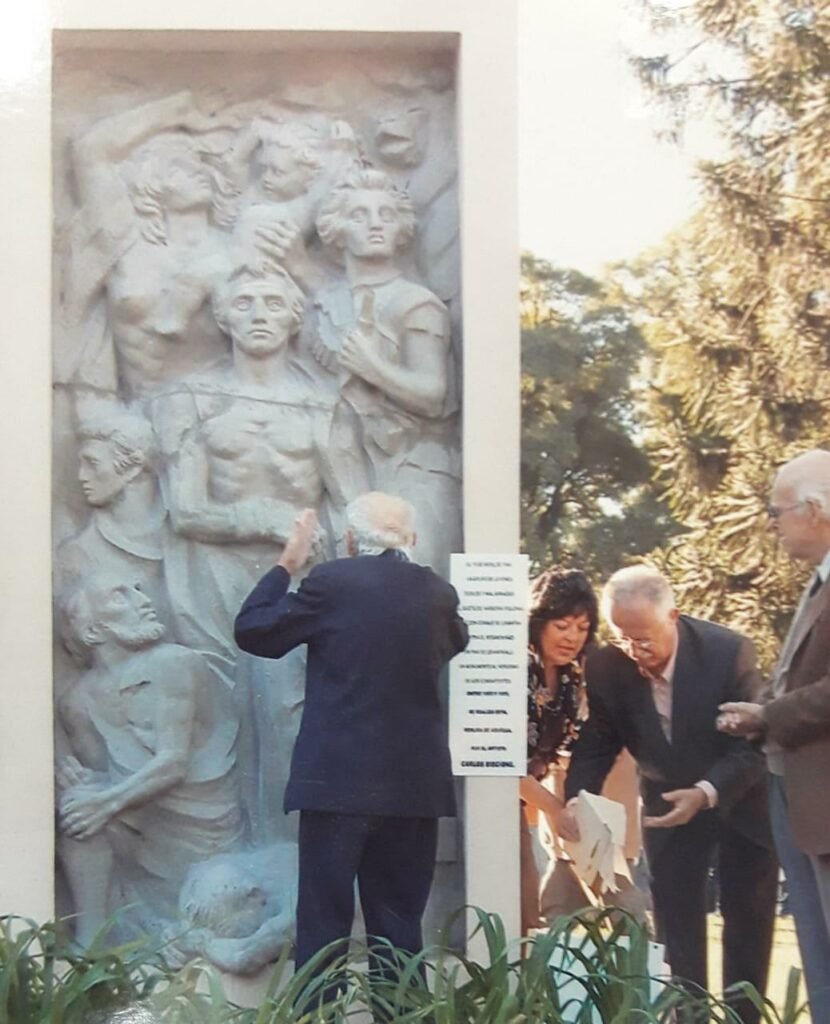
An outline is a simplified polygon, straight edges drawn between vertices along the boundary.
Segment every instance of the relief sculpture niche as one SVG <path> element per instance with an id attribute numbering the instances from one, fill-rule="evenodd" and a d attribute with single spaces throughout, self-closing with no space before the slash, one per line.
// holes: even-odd
<path id="1" fill-rule="evenodd" d="M 255 974 L 292 939 L 296 879 L 295 821 L 282 813 L 282 797 L 303 697 L 304 655 L 269 662 L 239 652 L 233 643 L 232 619 L 252 585 L 277 560 L 296 514 L 312 505 L 321 523 L 314 559 L 343 555 L 343 510 L 350 499 L 373 487 L 408 497 L 419 513 L 417 559 L 446 574 L 450 552 L 461 548 L 460 354 L 461 346 L 454 64 L 450 41 L 427 49 L 299 50 L 266 33 L 240 47 L 241 34 L 204 36 L 205 46 L 172 51 L 175 34 L 143 33 L 135 46 L 129 33 L 57 33 L 54 81 L 54 542 L 57 901 L 83 943 L 105 928 L 113 940 L 148 932 L 164 940 L 171 962 L 202 955 L 230 973 Z M 431 916 L 434 925 L 464 899 L 454 831 L 444 835 Z"/>

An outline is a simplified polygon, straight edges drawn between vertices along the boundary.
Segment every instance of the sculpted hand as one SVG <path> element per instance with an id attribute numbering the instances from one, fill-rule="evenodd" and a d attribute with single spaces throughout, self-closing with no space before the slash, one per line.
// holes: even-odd
<path id="1" fill-rule="evenodd" d="M 119 810 L 108 791 L 97 788 L 79 787 L 69 792 L 61 803 L 60 811 L 62 828 L 69 835 L 77 839 L 88 839 L 103 829 Z"/>
<path id="2" fill-rule="evenodd" d="M 73 787 L 92 784 L 96 777 L 95 772 L 81 764 L 76 757 L 70 755 L 60 760 L 56 767 L 56 776 L 59 788 L 68 790 Z"/>
<path id="3" fill-rule="evenodd" d="M 243 120 L 244 112 L 238 106 L 230 107 L 229 96 L 225 90 L 218 88 L 204 91 L 194 97 L 193 107 L 186 117 L 184 127 L 195 133 L 204 133 L 222 129 L 235 129 L 241 126 Z"/>
<path id="4" fill-rule="evenodd" d="M 295 222 L 287 220 L 279 220 L 258 226 L 255 232 L 257 246 L 265 256 L 281 265 L 288 261 L 289 257 L 298 257 L 303 254 L 304 247 L 301 230 Z"/>
<path id="5" fill-rule="evenodd" d="M 341 367 L 370 384 L 377 386 L 378 378 L 378 367 L 371 340 L 358 329 L 350 333 L 345 340 L 339 354 L 339 360 Z"/>
<path id="6" fill-rule="evenodd" d="M 378 347 L 378 333 L 374 317 L 374 293 L 370 292 L 364 296 L 356 329 L 348 334 L 339 353 L 339 360 L 342 367 L 349 372 L 376 386 L 379 386 L 380 368 L 377 355 Z"/>
<path id="7" fill-rule="evenodd" d="M 733 735 L 751 737 L 760 736 L 764 731 L 764 723 L 762 709 L 762 705 L 748 702 L 728 702 L 719 706 L 720 713 L 716 720 L 716 728 L 720 731 Z"/>
<path id="8" fill-rule="evenodd" d="M 558 817 L 557 826 L 557 833 L 562 839 L 573 842 L 578 842 L 580 838 L 580 832 L 576 817 L 576 809 L 574 804 L 571 800 L 564 808 Z"/>
<path id="9" fill-rule="evenodd" d="M 662 798 L 667 802 L 674 805 L 672 810 L 666 814 L 658 817 L 647 816 L 643 818 L 643 826 L 653 828 L 670 828 L 686 824 L 700 811 L 708 807 L 708 801 L 705 793 L 700 787 L 691 787 L 663 793 Z"/>
<path id="10" fill-rule="evenodd" d="M 278 563 L 292 575 L 296 574 L 307 562 L 312 551 L 318 527 L 317 513 L 311 508 L 306 508 L 297 518 Z"/>

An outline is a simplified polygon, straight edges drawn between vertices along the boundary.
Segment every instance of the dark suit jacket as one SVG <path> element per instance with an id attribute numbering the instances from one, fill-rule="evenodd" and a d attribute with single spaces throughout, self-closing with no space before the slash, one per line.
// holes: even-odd
<path id="1" fill-rule="evenodd" d="M 672 688 L 672 739 L 669 743 L 662 730 L 649 683 L 632 660 L 615 647 L 602 648 L 588 655 L 586 670 L 589 716 L 574 747 L 565 787 L 566 799 L 584 789 L 597 794 L 620 749 L 627 746 L 639 766 L 645 814 L 662 815 L 670 809 L 660 795 L 665 791 L 688 787 L 706 779 L 718 790 L 718 813 L 741 833 L 765 846 L 771 846 L 766 798 L 765 763 L 759 751 L 743 739 L 719 733 L 714 726 L 720 702 L 757 699 L 762 686 L 751 643 L 737 633 L 708 622 L 681 615 L 678 621 L 678 648 Z M 649 839 L 659 845 L 672 830 L 649 830 Z"/>
<path id="2" fill-rule="evenodd" d="M 394 551 L 375 556 L 338 559 L 313 568 L 296 593 L 288 593 L 290 575 L 279 566 L 266 574 L 246 600 L 235 622 L 235 638 L 241 649 L 263 657 L 278 658 L 300 644 L 309 645 L 305 703 L 284 801 L 285 811 L 300 809 L 356 814 L 423 817 L 452 816 L 456 810 L 449 749 L 438 681 L 444 665 L 467 644 L 466 624 L 458 614 L 458 597 L 453 587 L 429 569 L 400 558 Z"/>
<path id="3" fill-rule="evenodd" d="M 800 621 L 786 673 L 786 693 L 766 705 L 765 715 L 767 738 L 783 748 L 784 780 L 790 821 L 796 845 L 805 852 L 816 855 L 830 853 L 830 696 L 830 581 L 810 600 Z"/>

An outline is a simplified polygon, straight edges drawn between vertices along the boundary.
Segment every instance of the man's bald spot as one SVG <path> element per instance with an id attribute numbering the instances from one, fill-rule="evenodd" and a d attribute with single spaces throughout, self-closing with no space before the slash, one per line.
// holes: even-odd
<path id="1" fill-rule="evenodd" d="M 414 525 L 414 514 L 411 504 L 398 497 L 377 491 L 370 492 L 358 499 L 374 527 L 381 530 L 403 530 L 411 532 Z"/>

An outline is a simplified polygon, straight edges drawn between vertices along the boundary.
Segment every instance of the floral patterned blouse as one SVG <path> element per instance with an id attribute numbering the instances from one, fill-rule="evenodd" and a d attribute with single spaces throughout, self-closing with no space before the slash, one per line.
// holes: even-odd
<path id="1" fill-rule="evenodd" d="M 578 661 L 557 669 L 557 690 L 552 693 L 545 680 L 544 668 L 537 653 L 529 648 L 528 657 L 528 774 L 540 780 L 547 774 L 551 765 L 556 763 L 560 753 L 568 749 L 577 737 L 585 714 L 585 687 L 582 668 Z"/>

